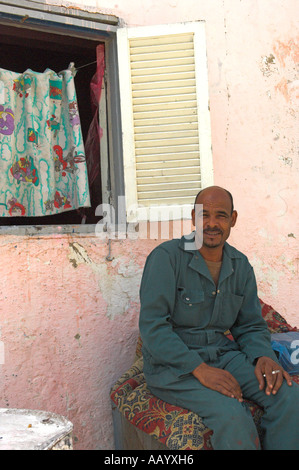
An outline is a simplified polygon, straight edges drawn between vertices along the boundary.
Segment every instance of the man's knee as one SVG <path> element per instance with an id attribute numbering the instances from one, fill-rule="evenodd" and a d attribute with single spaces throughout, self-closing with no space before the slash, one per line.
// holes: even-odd
<path id="1" fill-rule="evenodd" d="M 290 386 L 286 385 L 285 383 L 285 387 L 283 399 L 284 405 L 291 410 L 298 412 L 299 412 L 299 388 L 298 384 L 294 383 Z"/>
<path id="2" fill-rule="evenodd" d="M 298 417 L 299 409 L 299 386 L 295 383 L 289 386 L 284 382 L 281 387 L 278 391 L 276 395 L 274 395 L 270 408 L 270 410 L 283 410 L 284 414 L 288 413 L 292 414 L 296 414 Z"/>
<path id="3" fill-rule="evenodd" d="M 241 403 L 234 399 L 229 399 L 231 400 L 226 407 L 223 408 L 222 412 L 218 417 L 218 423 L 214 428 L 214 442 L 213 444 L 215 449 L 250 450 L 260 449 L 260 443 L 258 433 L 251 414 L 245 403 Z"/>
<path id="4" fill-rule="evenodd" d="M 262 419 L 262 425 L 265 430 L 264 449 L 271 450 L 299 450 L 298 433 L 299 407 L 299 386 L 294 383 L 290 386 L 284 383 L 272 400 L 270 406 L 266 407 L 266 412 Z"/>

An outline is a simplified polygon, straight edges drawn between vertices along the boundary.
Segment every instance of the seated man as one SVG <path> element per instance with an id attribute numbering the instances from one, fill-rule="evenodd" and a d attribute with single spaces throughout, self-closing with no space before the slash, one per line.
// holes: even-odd
<path id="1" fill-rule="evenodd" d="M 166 402 L 192 410 L 199 415 L 213 432 L 211 440 L 214 449 L 260 449 L 259 437 L 251 415 L 242 398 L 248 398 L 263 407 L 264 413 L 261 424 L 265 432 L 263 449 L 299 449 L 298 423 L 299 419 L 299 388 L 280 365 L 271 347 L 270 335 L 266 324 L 262 317 L 254 273 L 245 255 L 229 245 L 226 241 L 237 219 L 231 194 L 222 188 L 213 186 L 199 192 L 192 213 L 192 221 L 196 228 L 192 241 L 189 236 L 165 242 L 153 250 L 146 261 L 140 289 L 141 308 L 140 317 L 140 331 L 143 342 L 144 372 L 148 386 L 152 393 Z M 234 342 L 224 334 L 228 329 L 233 334 Z"/>

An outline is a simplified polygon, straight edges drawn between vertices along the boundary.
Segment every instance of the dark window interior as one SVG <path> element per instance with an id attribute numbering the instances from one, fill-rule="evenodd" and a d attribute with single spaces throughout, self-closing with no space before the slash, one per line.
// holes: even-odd
<path id="1" fill-rule="evenodd" d="M 1 25 L 0 46 L 0 67 L 9 70 L 22 73 L 29 68 L 37 72 L 44 72 L 48 67 L 58 73 L 67 68 L 72 61 L 78 69 L 75 78 L 75 83 L 83 137 L 85 142 L 92 116 L 90 93 L 90 82 L 96 70 L 96 46 L 100 43 L 92 40 L 37 31 L 31 29 Z M 90 189 L 92 207 L 75 210 L 56 215 L 41 217 L 0 217 L 0 225 L 54 225 L 67 224 L 96 223 L 101 218 L 95 216 L 95 208 L 102 202 L 101 179 L 100 173 Z"/>

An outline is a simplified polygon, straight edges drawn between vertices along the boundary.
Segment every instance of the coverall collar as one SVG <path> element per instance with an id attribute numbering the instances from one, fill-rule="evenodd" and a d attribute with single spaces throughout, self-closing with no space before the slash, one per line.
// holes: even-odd
<path id="1" fill-rule="evenodd" d="M 210 272 L 204 259 L 198 250 L 194 245 L 194 238 L 195 232 L 191 232 L 193 233 L 187 236 L 188 237 L 183 236 L 180 241 L 179 247 L 184 251 L 192 253 L 193 255 L 189 264 L 190 268 L 198 272 L 202 275 L 210 280 L 212 280 Z M 226 242 L 225 242 L 223 250 L 223 256 L 221 270 L 219 280 L 219 284 L 228 277 L 233 274 L 234 270 L 233 266 L 232 259 L 240 257 L 237 251 Z"/>

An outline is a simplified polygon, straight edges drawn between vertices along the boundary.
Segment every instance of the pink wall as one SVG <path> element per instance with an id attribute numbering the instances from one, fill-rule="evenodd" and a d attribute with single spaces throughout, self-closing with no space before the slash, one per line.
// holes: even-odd
<path id="1" fill-rule="evenodd" d="M 77 449 L 113 448 L 110 400 L 109 395 L 110 387 L 131 364 L 133 360 L 138 330 L 138 294 L 139 282 L 145 257 L 157 242 L 113 241 L 111 252 L 113 261 L 106 261 L 108 250 L 107 243 L 96 237 L 75 237 L 67 236 L 46 237 L 0 236 L 1 254 L 0 263 L 2 300 L 0 308 L 0 337 L 5 349 L 4 365 L 0 365 L 0 407 L 40 409 L 62 414 L 74 423 L 74 439 Z"/>
<path id="2" fill-rule="evenodd" d="M 81 1 L 97 11 L 118 15 L 128 25 L 172 23 L 201 19 L 206 20 L 211 119 L 215 182 L 232 190 L 239 215 L 238 223 L 232 233 L 231 242 L 246 253 L 255 268 L 261 297 L 274 306 L 294 325 L 299 326 L 298 273 L 298 157 L 295 152 L 298 123 L 297 113 L 295 63 L 298 56 L 296 21 L 297 0 L 209 0 L 143 0 L 141 9 L 139 0 L 119 0 L 111 7 L 110 0 Z M 112 241 L 112 262 L 107 261 L 108 248 L 105 242 L 94 236 L 15 236 L 1 235 L 0 282 L 2 297 L 0 308 L 0 339 L 5 345 L 5 362 L 0 367 L 0 407 L 13 407 L 43 409 L 63 414 L 74 423 L 76 449 L 112 449 L 113 443 L 109 391 L 112 384 L 132 363 L 138 328 L 138 289 L 145 257 L 158 242 L 154 240 L 133 240 Z M 64 4 L 53 0 L 46 3 Z"/>

